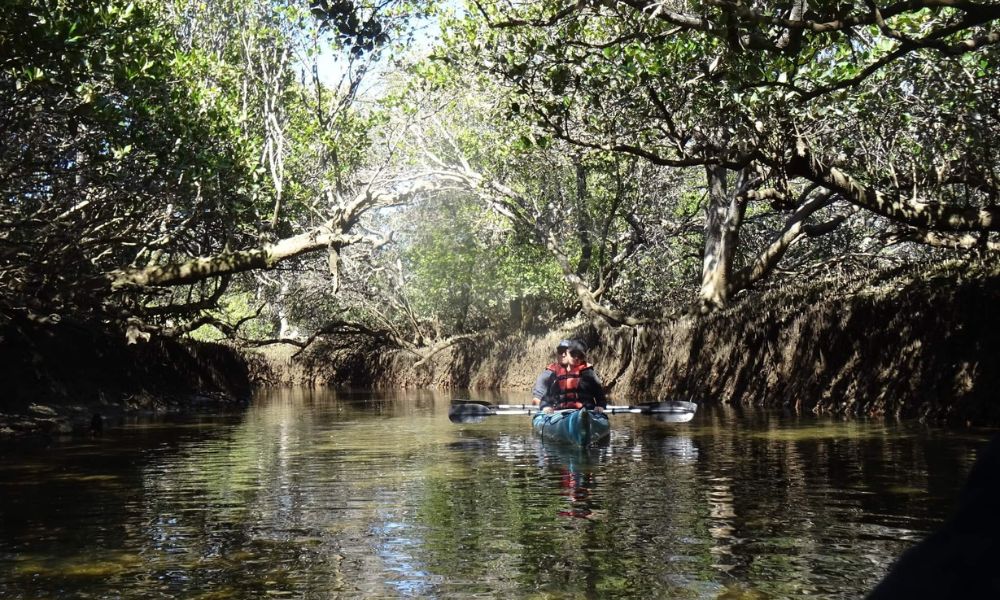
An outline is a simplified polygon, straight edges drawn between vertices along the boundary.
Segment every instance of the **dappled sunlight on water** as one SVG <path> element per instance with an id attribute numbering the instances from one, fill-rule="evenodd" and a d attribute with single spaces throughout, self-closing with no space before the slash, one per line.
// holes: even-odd
<path id="1" fill-rule="evenodd" d="M 311 390 L 277 390 L 262 395 L 245 413 L 131 424 L 100 439 L 5 454 L 0 460 L 0 597 L 233 598 L 262 597 L 333 598 L 429 597 L 440 598 L 858 598 L 876 582 L 896 555 L 943 519 L 985 436 L 943 432 L 877 421 L 826 420 L 704 406 L 689 425 L 661 424 L 638 415 L 615 415 L 610 439 L 585 451 L 542 442 L 532 435 L 526 416 L 493 417 L 475 425 L 453 425 L 446 417 L 450 395 L 435 392 L 345 393 Z"/>

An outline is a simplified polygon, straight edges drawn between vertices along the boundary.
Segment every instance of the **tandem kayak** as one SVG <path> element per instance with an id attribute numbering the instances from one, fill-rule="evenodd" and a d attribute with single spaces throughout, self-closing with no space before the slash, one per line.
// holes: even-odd
<path id="1" fill-rule="evenodd" d="M 599 412 L 582 409 L 569 409 L 547 413 L 539 412 L 534 415 L 532 421 L 533 429 L 540 435 L 543 440 L 554 440 L 580 446 L 586 446 L 603 438 L 610 434 L 610 423 L 607 415 Z"/>

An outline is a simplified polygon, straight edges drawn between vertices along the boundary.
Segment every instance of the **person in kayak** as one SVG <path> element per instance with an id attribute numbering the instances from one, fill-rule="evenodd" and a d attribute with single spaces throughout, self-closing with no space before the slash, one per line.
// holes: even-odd
<path id="1" fill-rule="evenodd" d="M 556 349 L 557 360 L 545 368 L 536 380 L 532 390 L 533 404 L 540 406 L 543 412 L 550 413 L 556 410 L 570 408 L 585 408 L 602 412 L 607 405 L 607 398 L 602 382 L 594 370 L 592 365 L 586 362 L 587 347 L 579 340 L 561 340 Z"/>

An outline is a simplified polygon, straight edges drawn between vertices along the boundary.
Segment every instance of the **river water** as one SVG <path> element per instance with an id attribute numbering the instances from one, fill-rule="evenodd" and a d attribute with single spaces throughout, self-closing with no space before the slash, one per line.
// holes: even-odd
<path id="1" fill-rule="evenodd" d="M 451 395 L 441 392 L 355 393 L 295 389 L 262 392 L 245 412 L 136 422 L 113 428 L 99 438 L 59 440 L 45 448 L 6 449 L 0 457 L 0 598 L 749 598 L 858 598 L 873 587 L 897 555 L 943 521 L 987 434 L 881 421 L 818 419 L 705 405 L 688 425 L 663 424 L 641 415 L 614 415 L 610 442 L 584 452 L 541 443 L 532 433 L 526 416 L 497 416 L 475 425 L 453 425 L 446 416 Z M 479 394 L 476 399 L 519 402 L 521 397 Z"/>

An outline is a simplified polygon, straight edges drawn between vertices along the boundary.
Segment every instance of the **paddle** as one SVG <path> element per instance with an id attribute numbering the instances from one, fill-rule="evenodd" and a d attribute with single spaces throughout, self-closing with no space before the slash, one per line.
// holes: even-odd
<path id="1" fill-rule="evenodd" d="M 449 419 L 455 423 L 478 423 L 483 421 L 487 416 L 502 415 L 523 415 L 532 414 L 538 411 L 537 407 L 533 407 L 510 409 L 502 409 L 492 405 L 469 402 L 464 402 L 460 403 L 453 403 L 449 410 Z"/>
<path id="2" fill-rule="evenodd" d="M 504 415 L 524 415 L 533 414 L 539 411 L 538 407 L 530 405 L 511 405 L 507 404 L 495 405 L 479 401 L 454 400 L 449 410 L 449 420 L 455 423 L 480 423 L 489 416 Z M 697 403 L 682 401 L 668 401 L 655 403 L 644 403 L 633 406 L 609 406 L 604 409 L 607 414 L 626 413 L 653 415 L 656 420 L 672 423 L 683 423 L 691 420 L 696 412 Z"/>

